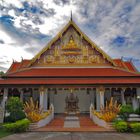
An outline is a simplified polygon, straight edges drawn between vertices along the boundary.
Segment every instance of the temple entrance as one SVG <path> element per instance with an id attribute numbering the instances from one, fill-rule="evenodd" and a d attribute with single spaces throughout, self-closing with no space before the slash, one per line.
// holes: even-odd
<path id="1" fill-rule="evenodd" d="M 63 89 L 65 88 L 61 89 L 57 89 L 50 91 L 49 98 L 49 102 L 53 104 L 54 105 L 55 113 L 81 113 L 79 114 L 84 113 L 89 113 L 89 109 L 91 102 L 94 102 L 93 91 L 89 92 L 87 89 L 83 88 L 83 89 L 78 88 L 80 89 L 75 89 L 71 92 L 72 91 L 68 88 Z"/>
<path id="2" fill-rule="evenodd" d="M 65 110 L 65 114 L 76 114 L 74 115 L 79 114 L 79 106 L 78 108 L 79 99 L 77 95 L 74 95 L 73 91 L 71 89 L 71 93 L 66 96 L 65 101 L 66 105 Z"/>

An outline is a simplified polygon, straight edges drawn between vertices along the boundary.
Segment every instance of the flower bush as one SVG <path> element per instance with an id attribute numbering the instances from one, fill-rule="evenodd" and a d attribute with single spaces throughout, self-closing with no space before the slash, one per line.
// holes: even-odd
<path id="1" fill-rule="evenodd" d="M 119 113 L 120 117 L 124 120 L 127 121 L 127 118 L 130 116 L 128 115 L 134 112 L 133 109 L 132 105 L 126 104 L 128 105 L 122 105 Z"/>
<path id="2" fill-rule="evenodd" d="M 131 123 L 130 125 L 132 132 L 140 132 L 140 123 Z"/>
<path id="3" fill-rule="evenodd" d="M 114 125 L 115 129 L 119 132 L 127 132 L 128 131 L 128 127 L 127 122 L 123 121 L 118 121 L 114 123 Z"/>
<path id="4" fill-rule="evenodd" d="M 140 123 L 137 122 L 129 123 L 125 121 L 115 121 L 114 124 L 114 128 L 119 132 L 140 132 Z"/>
<path id="5" fill-rule="evenodd" d="M 140 108 L 138 108 L 133 112 L 135 113 L 139 115 L 140 115 Z"/>
<path id="6" fill-rule="evenodd" d="M 24 132 L 28 129 L 30 122 L 28 119 L 22 119 L 24 120 L 20 120 L 13 123 L 8 123 L 4 125 L 3 126 L 4 130 L 8 131 L 9 132 L 13 132 L 17 133 L 20 132 Z"/>

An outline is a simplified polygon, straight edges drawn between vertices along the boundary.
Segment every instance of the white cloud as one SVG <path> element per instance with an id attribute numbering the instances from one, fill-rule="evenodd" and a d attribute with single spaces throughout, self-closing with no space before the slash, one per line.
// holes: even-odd
<path id="1" fill-rule="evenodd" d="M 10 36 L 5 32 L 3 31 L 1 27 L 0 28 L 0 39 L 9 44 L 11 43 L 15 43 L 11 36 Z"/>
<path id="2" fill-rule="evenodd" d="M 6 44 L 0 44 L 0 57 L 3 58 L 2 60 L 7 63 L 5 64 L 6 63 L 0 65 L 3 67 L 4 67 L 8 68 L 11 63 L 12 63 L 13 59 L 17 61 L 21 61 L 21 57 L 25 58 L 26 59 L 30 59 L 34 56 L 33 55 L 27 52 L 22 48 L 21 47 L 13 46 Z"/>
<path id="3" fill-rule="evenodd" d="M 14 26 L 17 30 L 17 32 L 25 33 L 25 37 L 16 36 L 15 32 L 10 32 L 5 29 L 1 31 L 1 38 L 6 44 L 11 43 L 15 43 L 16 47 L 23 48 L 27 50 L 31 50 L 34 48 L 39 51 L 41 49 L 36 46 L 42 46 L 42 41 L 35 38 L 34 34 L 43 34 L 47 35 L 52 36 L 56 35 L 61 28 L 69 21 L 71 9 L 73 12 L 73 18 L 87 35 L 96 43 L 103 49 L 112 56 L 121 57 L 122 55 L 131 57 L 140 58 L 140 55 L 137 50 L 140 43 L 136 43 L 140 40 L 140 32 L 139 34 L 140 26 L 140 3 L 136 0 L 127 0 L 123 1 L 117 0 L 106 0 L 108 1 L 100 0 L 89 0 L 85 1 L 81 0 L 71 0 L 65 4 L 63 4 L 63 1 L 45 0 L 29 0 L 31 1 L 23 0 L 5 0 L 3 6 L 7 7 L 1 12 L 4 16 L 7 14 L 14 17 L 13 23 L 14 21 Z M 25 1 L 29 3 L 30 7 L 34 7 L 42 11 L 42 13 L 38 12 L 34 13 L 27 9 L 22 12 L 17 10 L 16 8 L 24 8 L 22 2 Z M 113 39 L 114 39 L 118 36 L 124 36 L 126 39 L 126 43 L 119 48 L 115 46 L 117 44 L 111 44 Z M 20 52 L 26 53 L 26 51 L 21 48 Z M 14 49 L 13 45 L 11 48 Z M 123 10 L 126 8 L 126 11 Z M 8 48 L 11 46 L 7 46 Z"/>
<path id="4" fill-rule="evenodd" d="M 20 8 L 24 5 L 22 5 L 22 1 L 25 1 L 23 0 L 0 0 L 0 4 L 2 4 L 4 6 L 9 6 L 10 4 L 15 6 L 19 8 Z"/>

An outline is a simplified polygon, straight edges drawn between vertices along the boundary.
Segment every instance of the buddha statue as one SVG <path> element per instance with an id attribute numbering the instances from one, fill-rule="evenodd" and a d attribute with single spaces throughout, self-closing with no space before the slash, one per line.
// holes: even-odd
<path id="1" fill-rule="evenodd" d="M 71 92 L 68 96 L 66 96 L 65 100 L 66 104 L 65 111 L 68 113 L 72 113 L 70 112 L 75 113 L 79 112 L 79 109 L 78 104 L 79 100 L 77 96 L 74 96 L 73 92 L 72 94 Z"/>

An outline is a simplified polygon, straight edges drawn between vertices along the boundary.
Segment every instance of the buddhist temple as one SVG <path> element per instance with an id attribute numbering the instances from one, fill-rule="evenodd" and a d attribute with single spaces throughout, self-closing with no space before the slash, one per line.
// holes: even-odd
<path id="1" fill-rule="evenodd" d="M 100 107 L 105 105 L 105 102 L 110 100 L 111 96 L 121 104 L 131 104 L 134 108 L 138 108 L 138 103 L 137 96 L 140 95 L 140 74 L 131 61 L 124 61 L 121 59 L 113 59 L 102 50 L 85 34 L 81 30 L 71 18 L 68 23 L 63 28 L 43 49 L 30 60 L 24 59 L 20 62 L 14 61 L 13 62 L 10 67 L 5 74 L 0 79 L 0 89 L 1 103 L 3 107 L 5 104 L 3 100 L 12 96 L 18 96 L 20 100 L 24 102 L 28 100 L 32 96 L 34 101 L 39 101 L 39 105 L 46 111 L 52 103 L 54 107 L 54 113 L 57 114 L 73 112 L 81 114 L 85 113 L 89 113 L 89 109 L 91 102 L 96 110 L 100 110 Z"/>

